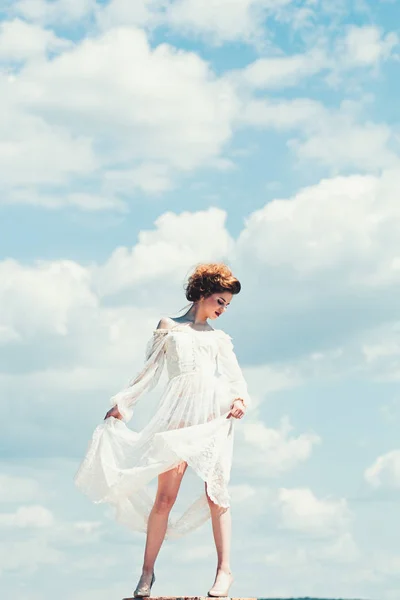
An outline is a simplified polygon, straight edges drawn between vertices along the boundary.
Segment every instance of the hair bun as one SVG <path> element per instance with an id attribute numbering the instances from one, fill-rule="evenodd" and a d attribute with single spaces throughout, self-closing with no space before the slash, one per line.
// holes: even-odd
<path id="1" fill-rule="evenodd" d="M 200 263 L 195 269 L 189 277 L 185 289 L 185 294 L 187 299 L 191 302 L 197 302 L 202 296 L 207 297 L 219 292 L 229 292 L 233 294 L 238 294 L 241 289 L 241 285 L 238 279 L 234 277 L 229 267 L 223 263 Z"/>

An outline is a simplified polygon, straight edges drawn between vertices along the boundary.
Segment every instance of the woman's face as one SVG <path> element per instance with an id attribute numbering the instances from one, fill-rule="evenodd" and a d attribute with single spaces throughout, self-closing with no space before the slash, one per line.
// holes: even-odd
<path id="1" fill-rule="evenodd" d="M 210 319 L 218 319 L 221 314 L 226 310 L 232 300 L 233 294 L 229 292 L 219 292 L 221 293 L 216 293 L 206 298 L 202 298 L 202 304 L 206 317 Z"/>

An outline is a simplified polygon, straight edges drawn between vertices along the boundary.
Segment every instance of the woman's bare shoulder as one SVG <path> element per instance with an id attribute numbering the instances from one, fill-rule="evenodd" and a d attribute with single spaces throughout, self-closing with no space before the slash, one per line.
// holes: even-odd
<path id="1" fill-rule="evenodd" d="M 173 328 L 177 325 L 175 321 L 169 317 L 162 317 L 159 321 L 159 322 L 156 329 L 159 330 L 168 330 Z"/>

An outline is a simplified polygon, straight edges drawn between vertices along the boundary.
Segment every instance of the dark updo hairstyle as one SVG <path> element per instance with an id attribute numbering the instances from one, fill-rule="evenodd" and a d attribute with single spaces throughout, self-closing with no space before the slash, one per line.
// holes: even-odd
<path id="1" fill-rule="evenodd" d="M 238 294 L 241 289 L 241 285 L 238 279 L 234 277 L 228 266 L 223 263 L 202 263 L 197 265 L 195 269 L 189 277 L 185 289 L 186 298 L 191 302 L 197 302 L 202 296 L 207 297 L 215 293 L 228 292 L 234 295 Z"/>

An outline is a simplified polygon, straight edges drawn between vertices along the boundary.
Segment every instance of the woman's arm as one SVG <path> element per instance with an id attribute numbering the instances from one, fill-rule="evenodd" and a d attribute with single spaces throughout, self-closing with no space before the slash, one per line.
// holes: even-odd
<path id="1" fill-rule="evenodd" d="M 243 400 L 245 407 L 249 407 L 251 404 L 251 399 L 248 392 L 247 384 L 235 353 L 232 339 L 229 335 L 224 333 L 219 346 L 219 351 L 217 359 L 219 372 L 228 380 L 232 397 L 232 401 L 239 399 Z"/>
<path id="2" fill-rule="evenodd" d="M 145 353 L 145 362 L 143 367 L 139 373 L 132 379 L 126 387 L 110 398 L 110 403 L 119 413 L 125 422 L 129 421 L 132 417 L 134 406 L 144 392 L 149 392 L 157 385 L 163 369 L 165 360 L 165 341 L 167 333 L 165 330 L 159 331 L 162 321 L 160 321 L 156 330 L 154 330 L 151 338 L 147 343 Z M 115 416 L 112 410 L 105 416 Z"/>

